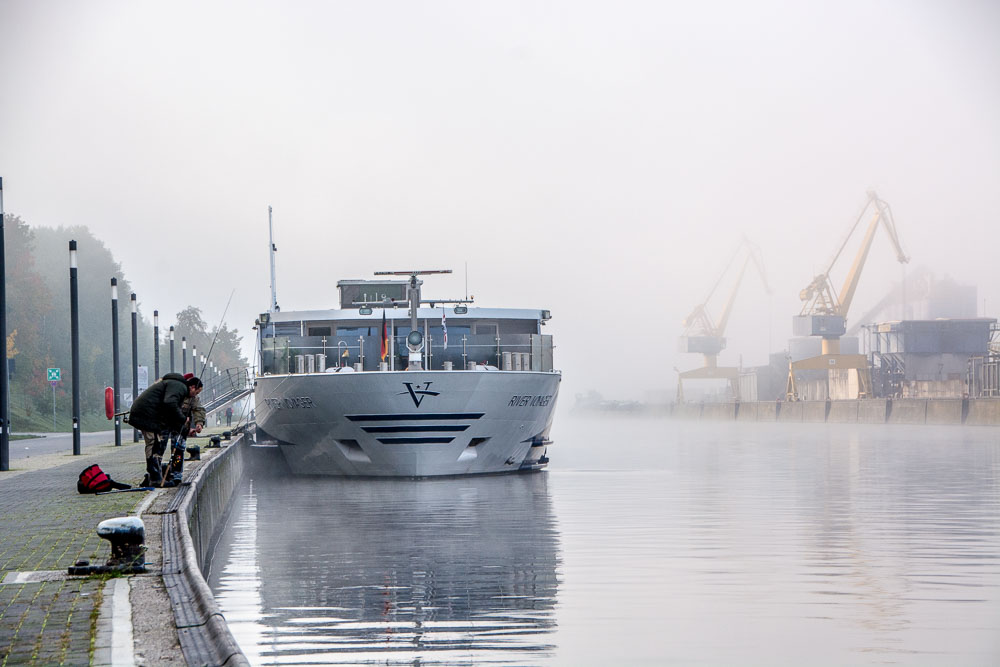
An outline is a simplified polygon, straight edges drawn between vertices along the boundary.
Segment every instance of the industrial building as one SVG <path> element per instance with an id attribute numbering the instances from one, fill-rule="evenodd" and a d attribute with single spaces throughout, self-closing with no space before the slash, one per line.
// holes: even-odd
<path id="1" fill-rule="evenodd" d="M 991 345 L 996 339 L 998 328 L 996 319 L 986 318 L 964 319 L 943 319 L 913 320 L 881 323 L 867 328 L 873 386 L 877 397 L 926 398 L 954 398 L 996 395 L 995 377 L 996 359 L 991 359 Z M 993 369 L 992 382 L 989 369 Z"/>

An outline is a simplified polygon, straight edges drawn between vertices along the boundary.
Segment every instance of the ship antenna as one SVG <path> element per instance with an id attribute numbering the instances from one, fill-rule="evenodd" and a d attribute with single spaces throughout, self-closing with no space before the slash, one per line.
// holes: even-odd
<path id="1" fill-rule="evenodd" d="M 275 257 L 276 247 L 273 240 L 272 206 L 268 206 L 269 226 L 269 237 L 270 243 L 269 247 L 271 299 L 269 307 L 269 312 L 281 311 L 276 299 L 276 284 Z"/>

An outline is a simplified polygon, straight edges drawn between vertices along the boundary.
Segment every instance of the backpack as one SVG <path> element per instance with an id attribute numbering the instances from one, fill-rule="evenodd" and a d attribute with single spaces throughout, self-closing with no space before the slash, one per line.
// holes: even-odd
<path id="1" fill-rule="evenodd" d="M 130 485 L 116 482 L 109 477 L 97 464 L 93 464 L 80 473 L 77 485 L 78 492 L 82 494 L 94 494 L 115 489 L 127 489 L 132 487 Z"/>

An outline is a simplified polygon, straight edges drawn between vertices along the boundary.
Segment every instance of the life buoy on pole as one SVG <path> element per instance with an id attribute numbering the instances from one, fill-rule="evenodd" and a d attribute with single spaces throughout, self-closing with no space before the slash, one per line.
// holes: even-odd
<path id="1" fill-rule="evenodd" d="M 114 417 L 114 389 L 111 387 L 106 387 L 105 392 L 105 403 L 106 415 L 109 420 Z"/>

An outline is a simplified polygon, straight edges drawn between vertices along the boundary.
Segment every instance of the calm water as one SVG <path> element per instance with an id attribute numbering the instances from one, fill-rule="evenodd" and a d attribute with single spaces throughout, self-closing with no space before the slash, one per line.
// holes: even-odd
<path id="1" fill-rule="evenodd" d="M 209 581 L 241 647 L 254 664 L 487 664 L 518 665 L 807 664 L 1000 665 L 1000 429 L 979 428 L 686 423 L 662 420 L 582 418 L 561 414 L 547 472 L 527 475 L 416 481 L 255 478 L 244 488 L 215 558 Z"/>

